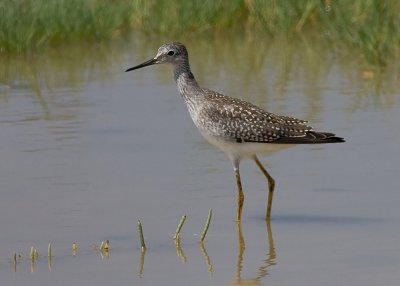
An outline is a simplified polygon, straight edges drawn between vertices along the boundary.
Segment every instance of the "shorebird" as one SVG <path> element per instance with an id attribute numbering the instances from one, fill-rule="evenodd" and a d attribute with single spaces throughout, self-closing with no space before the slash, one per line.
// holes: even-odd
<path id="1" fill-rule="evenodd" d="M 244 200 L 239 168 L 241 160 L 247 158 L 254 160 L 268 181 L 268 193 L 266 219 L 270 220 L 275 181 L 257 158 L 257 154 L 267 154 L 299 144 L 335 143 L 344 142 L 344 139 L 332 133 L 315 131 L 306 121 L 292 117 L 274 114 L 264 110 L 248 102 L 235 98 L 229 97 L 217 92 L 199 86 L 190 68 L 187 49 L 182 43 L 176 42 L 163 44 L 159 49 L 155 57 L 138 65 L 126 70 L 126 72 L 152 65 L 167 63 L 173 65 L 173 73 L 179 92 L 184 100 L 192 120 L 199 131 L 208 142 L 225 152 L 233 164 L 236 180 L 238 195 L 237 221 L 241 220 L 242 209 Z"/>

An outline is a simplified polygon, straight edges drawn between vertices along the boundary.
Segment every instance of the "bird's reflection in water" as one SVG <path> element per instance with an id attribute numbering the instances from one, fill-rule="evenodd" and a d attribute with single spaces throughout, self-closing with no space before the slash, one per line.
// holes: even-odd
<path id="1" fill-rule="evenodd" d="M 266 226 L 268 242 L 268 249 L 267 256 L 258 269 L 256 277 L 251 279 L 241 279 L 241 273 L 243 266 L 243 261 L 245 249 L 245 242 L 242 231 L 240 221 L 237 225 L 238 247 L 238 253 L 236 269 L 236 276 L 234 281 L 225 286 L 244 285 L 263 285 L 260 280 L 269 274 L 269 269 L 271 266 L 276 264 L 276 254 L 274 245 L 272 232 L 270 222 L 266 220 Z M 212 278 L 213 272 L 213 266 L 204 244 L 200 242 L 200 250 L 203 255 L 205 261 L 207 266 L 208 273 Z M 187 259 L 185 254 L 182 248 L 180 242 L 179 238 L 175 241 L 176 251 L 177 257 L 179 257 L 182 263 L 186 263 Z M 146 250 L 144 248 L 141 253 L 139 266 L 138 271 L 138 275 L 141 279 L 143 277 L 144 263 L 144 259 L 146 254 Z"/>
<path id="2" fill-rule="evenodd" d="M 266 259 L 263 261 L 258 270 L 257 276 L 255 278 L 247 279 L 242 279 L 241 273 L 243 266 L 243 261 L 245 249 L 245 243 L 242 231 L 240 221 L 237 225 L 238 243 L 238 254 L 235 280 L 225 286 L 246 285 L 263 285 L 260 280 L 269 274 L 269 269 L 271 266 L 276 264 L 276 254 L 273 239 L 271 227 L 270 223 L 267 219 L 266 224 L 269 248 Z"/>

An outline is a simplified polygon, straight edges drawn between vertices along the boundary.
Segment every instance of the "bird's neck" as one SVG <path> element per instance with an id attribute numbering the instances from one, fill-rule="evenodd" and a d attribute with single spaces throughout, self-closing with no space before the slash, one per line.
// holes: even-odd
<path id="1" fill-rule="evenodd" d="M 188 61 L 179 64 L 174 67 L 174 78 L 178 87 L 180 94 L 185 97 L 189 96 L 192 94 L 196 94 L 197 92 L 200 88 L 195 78 L 190 69 L 190 66 Z"/>

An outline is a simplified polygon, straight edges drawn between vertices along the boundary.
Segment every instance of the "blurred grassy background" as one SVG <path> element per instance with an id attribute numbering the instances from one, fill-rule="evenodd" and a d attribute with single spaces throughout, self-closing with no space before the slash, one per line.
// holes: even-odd
<path id="1" fill-rule="evenodd" d="M 371 65 L 383 66 L 399 57 L 400 31 L 400 0 L 288 0 L 284 1 L 276 0 L 175 0 L 171 1 L 155 0 L 0 0 L 0 53 L 23 53 L 41 50 L 68 42 L 82 41 L 87 42 L 107 41 L 119 37 L 126 37 L 138 35 L 147 37 L 174 38 L 183 35 L 199 36 L 208 35 L 223 37 L 225 33 L 242 34 L 267 40 L 272 38 L 285 36 L 295 42 L 296 38 L 310 36 L 329 43 L 329 47 L 335 51 L 352 50 L 358 53 L 363 60 Z"/>

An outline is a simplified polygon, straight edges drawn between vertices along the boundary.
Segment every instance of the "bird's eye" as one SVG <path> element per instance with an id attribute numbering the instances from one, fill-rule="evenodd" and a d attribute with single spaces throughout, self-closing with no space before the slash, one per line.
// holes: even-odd
<path id="1" fill-rule="evenodd" d="M 174 51 L 169 51 L 168 54 L 169 56 L 173 56 L 175 54 Z"/>

